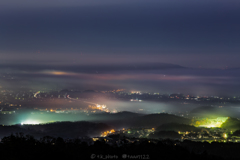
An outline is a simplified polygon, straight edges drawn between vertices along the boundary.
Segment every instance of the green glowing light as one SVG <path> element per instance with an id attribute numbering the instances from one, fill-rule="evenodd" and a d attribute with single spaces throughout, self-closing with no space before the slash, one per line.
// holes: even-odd
<path id="1" fill-rule="evenodd" d="M 227 138 L 227 134 L 225 132 L 223 136 L 225 138 Z"/>
<path id="2" fill-rule="evenodd" d="M 219 118 L 211 119 L 205 118 L 199 119 L 196 121 L 194 122 L 193 120 L 193 125 L 197 127 L 204 127 L 208 128 L 217 127 L 221 127 L 221 125 L 229 118 L 227 117 L 217 117 Z"/>

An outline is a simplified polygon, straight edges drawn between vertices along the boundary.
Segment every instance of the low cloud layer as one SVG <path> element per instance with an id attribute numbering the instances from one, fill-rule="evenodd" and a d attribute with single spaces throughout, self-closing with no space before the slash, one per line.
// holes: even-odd
<path id="1" fill-rule="evenodd" d="M 86 90 L 84 89 L 101 90 L 120 89 L 133 90 L 138 90 L 151 92 L 170 93 L 200 94 L 211 95 L 233 95 L 239 93 L 239 83 L 240 78 L 239 69 L 229 69 L 225 70 L 215 69 L 201 69 L 187 68 L 175 65 L 167 64 L 160 64 L 151 66 L 150 64 L 134 64 L 130 67 L 126 67 L 126 64 L 122 65 L 108 65 L 100 66 L 102 65 L 76 66 L 62 66 L 18 65 L 17 66 L 11 65 L 1 65 L 1 83 L 3 88 L 9 88 L 7 87 L 18 89 L 22 87 L 25 88 L 37 88 L 41 90 L 41 88 L 57 88 L 62 89 L 64 88 Z"/>

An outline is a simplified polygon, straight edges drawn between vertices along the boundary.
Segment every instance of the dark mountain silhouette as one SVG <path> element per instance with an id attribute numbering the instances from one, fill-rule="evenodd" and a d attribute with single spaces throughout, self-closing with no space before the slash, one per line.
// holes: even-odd
<path id="1" fill-rule="evenodd" d="M 80 122 L 58 122 L 46 124 L 32 125 L 22 125 L 4 126 L 0 126 L 0 135 L 1 137 L 9 135 L 13 133 L 21 132 L 25 134 L 30 134 L 37 138 L 48 135 L 50 136 L 57 137 L 59 136 L 65 138 L 69 138 L 69 137 L 73 138 L 77 138 L 80 136 L 98 136 L 103 132 L 111 129 L 113 128 L 108 125 L 103 123 L 97 123 L 82 121 L 78 121 Z"/>
<path id="2" fill-rule="evenodd" d="M 185 124 L 173 123 L 169 123 L 161 125 L 154 130 L 159 131 L 174 131 L 178 132 L 179 131 L 183 132 L 188 131 L 192 131 L 197 132 L 201 130 L 201 129 L 198 128 L 190 125 Z"/>
<path id="3" fill-rule="evenodd" d="M 114 114 L 108 113 L 96 114 L 92 116 L 93 121 L 96 122 L 101 122 L 114 126 L 118 128 L 125 127 L 123 128 L 130 127 L 148 127 L 146 128 L 152 127 L 156 127 L 162 124 L 176 122 L 174 123 L 190 124 L 190 119 L 188 119 L 181 117 L 169 114 L 163 114 L 165 113 L 159 114 L 150 114 L 148 115 L 135 113 L 129 112 L 123 111 L 125 112 L 121 112 Z"/>
<path id="4" fill-rule="evenodd" d="M 156 127 L 162 124 L 169 123 L 174 123 L 190 124 L 190 119 L 188 119 L 184 118 L 169 114 L 162 113 L 160 114 L 151 114 L 139 117 L 137 117 L 133 123 L 132 122 L 133 126 L 153 127 Z"/>
<path id="5" fill-rule="evenodd" d="M 233 131 L 240 130 L 240 122 L 237 118 L 233 118 L 229 117 L 221 126 L 221 128 L 227 129 Z"/>

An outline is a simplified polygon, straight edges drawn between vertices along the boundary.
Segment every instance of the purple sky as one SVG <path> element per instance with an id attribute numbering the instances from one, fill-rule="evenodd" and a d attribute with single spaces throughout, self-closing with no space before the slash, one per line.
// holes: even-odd
<path id="1" fill-rule="evenodd" d="M 207 68 L 240 67 L 238 61 L 240 57 L 240 34 L 239 30 L 240 26 L 240 2 L 236 1 L 192 1 L 188 0 L 178 1 L 171 0 L 155 1 L 114 1 L 110 0 L 94 1 L 69 0 L 49 1 L 19 1 L 0 1 L 2 7 L 0 16 L 1 20 L 0 56 L 2 62 L 7 61 L 16 61 L 26 63 L 37 61 L 41 63 L 49 63 L 46 61 L 61 63 L 76 64 L 107 63 L 144 62 L 158 62 L 175 64 L 187 67 L 197 67 L 201 66 Z"/>
<path id="2" fill-rule="evenodd" d="M 49 77 L 68 76 L 72 78 L 68 81 L 61 79 L 61 83 L 78 84 L 87 83 L 91 86 L 89 80 L 86 82 L 82 79 L 90 79 L 96 85 L 108 88 L 121 87 L 137 89 L 154 89 L 174 92 L 183 91 L 185 87 L 194 92 L 206 92 L 211 91 L 215 93 L 237 92 L 238 84 L 238 71 L 226 71 L 221 69 L 239 68 L 240 50 L 240 2 L 232 0 L 224 1 L 203 0 L 199 1 L 185 0 L 147 0 L 123 0 L 119 1 L 107 0 L 96 1 L 90 0 L 61 0 L 55 1 L 43 0 L 39 1 L 25 0 L 20 1 L 16 0 L 9 1 L 4 0 L 0 2 L 0 54 L 1 70 L 6 72 L 6 67 L 22 78 L 27 75 L 47 77 L 46 84 Z M 140 64 L 148 65 L 153 63 L 177 65 L 187 67 L 176 71 L 164 70 L 160 67 L 148 69 Z M 131 67 L 140 67 L 136 73 Z M 65 73 L 61 75 L 53 74 L 55 71 Z M 161 75 L 168 75 L 167 79 L 162 79 Z M 118 67 L 110 71 L 106 68 L 113 68 Z M 81 83 L 74 83 L 80 79 Z M 28 66 L 33 69 L 29 72 Z M 127 70 L 124 66 L 130 66 Z M 89 75 L 94 73 L 101 75 Z"/>

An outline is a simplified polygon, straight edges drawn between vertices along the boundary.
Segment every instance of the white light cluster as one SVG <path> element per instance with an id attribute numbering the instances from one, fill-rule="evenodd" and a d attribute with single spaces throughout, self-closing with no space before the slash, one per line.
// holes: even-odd
<path id="1" fill-rule="evenodd" d="M 22 121 L 21 125 L 28 124 L 33 124 L 34 125 L 39 124 L 39 122 L 34 120 L 28 120 L 23 122 Z"/>

